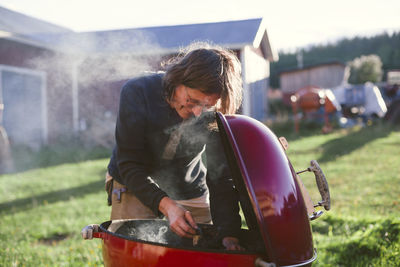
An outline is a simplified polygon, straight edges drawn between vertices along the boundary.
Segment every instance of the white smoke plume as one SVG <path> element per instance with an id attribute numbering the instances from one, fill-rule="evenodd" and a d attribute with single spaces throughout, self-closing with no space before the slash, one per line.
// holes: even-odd
<path id="1" fill-rule="evenodd" d="M 158 45 L 156 38 L 142 31 L 116 31 L 112 32 L 81 33 L 47 36 L 47 40 L 52 40 L 52 46 L 55 50 L 42 52 L 30 59 L 28 65 L 34 69 L 46 72 L 47 108 L 49 139 L 51 143 L 58 137 L 78 132 L 88 145 L 99 145 L 111 147 L 114 141 L 113 135 L 118 107 L 120 89 L 124 82 L 145 72 L 159 69 L 162 55 L 162 51 Z"/>

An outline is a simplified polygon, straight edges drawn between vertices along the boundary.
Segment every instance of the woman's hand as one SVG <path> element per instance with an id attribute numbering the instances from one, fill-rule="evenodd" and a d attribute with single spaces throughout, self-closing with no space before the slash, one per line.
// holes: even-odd
<path id="1" fill-rule="evenodd" d="M 244 248 L 240 246 L 239 241 L 237 238 L 233 237 L 224 237 L 222 241 L 223 244 L 226 250 L 237 250 L 241 251 L 245 250 Z"/>
<path id="2" fill-rule="evenodd" d="M 190 212 L 186 210 L 179 205 L 174 201 L 168 197 L 164 197 L 160 202 L 159 209 L 167 218 L 169 222 L 171 230 L 181 237 L 192 238 L 196 233 L 197 226 Z"/>

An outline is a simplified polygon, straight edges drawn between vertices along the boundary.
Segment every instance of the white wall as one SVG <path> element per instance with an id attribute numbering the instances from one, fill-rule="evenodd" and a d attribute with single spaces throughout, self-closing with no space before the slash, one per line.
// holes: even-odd
<path id="1" fill-rule="evenodd" d="M 270 74 L 270 65 L 268 61 L 260 55 L 257 50 L 250 46 L 245 46 L 241 51 L 242 72 L 243 80 L 244 93 L 243 102 L 243 114 L 253 117 L 263 110 L 265 111 L 267 107 L 267 98 L 266 98 L 268 86 L 268 81 Z M 255 98 L 251 95 L 255 92 L 262 95 L 262 99 L 258 99 L 259 101 L 255 102 Z"/>

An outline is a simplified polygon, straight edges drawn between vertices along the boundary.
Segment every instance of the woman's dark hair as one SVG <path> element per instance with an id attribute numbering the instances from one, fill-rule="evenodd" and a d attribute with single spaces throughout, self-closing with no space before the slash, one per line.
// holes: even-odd
<path id="1" fill-rule="evenodd" d="M 242 99 L 242 89 L 241 66 L 239 60 L 232 51 L 202 43 L 196 43 L 189 46 L 171 60 L 167 62 L 165 75 L 163 79 L 163 83 L 166 97 L 168 101 L 172 101 L 176 87 L 182 85 L 199 90 L 206 95 L 216 94 L 220 94 L 220 100 L 216 107 L 216 109 L 224 114 L 234 114 L 239 109 Z"/>

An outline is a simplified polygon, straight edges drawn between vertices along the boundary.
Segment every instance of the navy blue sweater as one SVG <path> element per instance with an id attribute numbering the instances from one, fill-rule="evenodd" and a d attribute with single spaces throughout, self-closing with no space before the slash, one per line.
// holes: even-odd
<path id="1" fill-rule="evenodd" d="M 126 186 L 131 192 L 157 215 L 161 215 L 158 209 L 161 200 L 165 195 L 176 200 L 189 199 L 199 197 L 209 190 L 210 194 L 210 205 L 212 218 L 215 225 L 219 226 L 222 236 L 237 236 L 241 225 L 238 204 L 238 197 L 233 185 L 223 150 L 218 131 L 209 126 L 215 121 L 215 113 L 203 113 L 200 117 L 183 121 L 176 111 L 167 103 L 163 95 L 162 74 L 152 74 L 130 80 L 123 87 L 121 93 L 119 111 L 116 127 L 116 145 L 108 167 L 109 174 L 120 183 Z M 179 136 L 173 143 L 171 135 Z"/>

